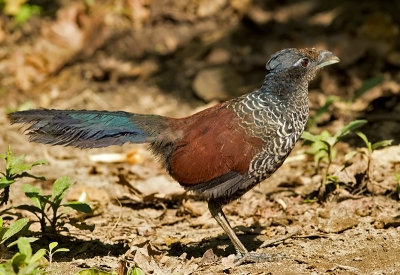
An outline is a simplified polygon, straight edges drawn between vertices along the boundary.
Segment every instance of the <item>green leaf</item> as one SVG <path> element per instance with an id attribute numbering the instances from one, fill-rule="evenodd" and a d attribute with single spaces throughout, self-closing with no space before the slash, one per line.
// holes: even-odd
<path id="1" fill-rule="evenodd" d="M 79 211 L 85 213 L 92 213 L 92 210 L 90 206 L 86 203 L 76 201 L 72 201 L 65 204 L 63 205 L 69 207 L 77 211 Z"/>
<path id="2" fill-rule="evenodd" d="M 15 176 L 15 178 L 20 178 L 27 177 L 36 179 L 41 180 L 45 180 L 45 177 L 41 176 L 36 176 L 31 174 L 27 172 L 23 172 Z"/>
<path id="3" fill-rule="evenodd" d="M 314 142 L 315 142 L 319 139 L 316 138 L 318 137 L 314 135 L 307 131 L 304 131 L 301 136 L 301 138 L 307 141 Z"/>
<path id="4" fill-rule="evenodd" d="M 14 270 L 12 269 L 11 262 L 5 262 L 1 264 L 0 265 L 0 274 L 15 274 Z"/>
<path id="5" fill-rule="evenodd" d="M 327 175 L 327 180 L 326 184 L 337 184 L 338 182 L 338 177 L 333 175 L 329 175 L 328 177 Z"/>
<path id="6" fill-rule="evenodd" d="M 28 173 L 27 171 L 29 171 L 33 166 L 40 165 L 47 163 L 46 161 L 42 160 L 38 160 L 34 162 L 31 164 L 25 163 L 25 159 L 26 157 L 25 155 L 15 156 L 13 154 L 10 147 L 9 146 L 6 156 L 2 156 L 6 161 L 6 168 L 9 181 L 10 180 L 17 178 L 25 177 L 29 177 L 37 179 L 43 179 L 43 177 L 37 177 Z"/>
<path id="7" fill-rule="evenodd" d="M 28 224 L 29 220 L 30 219 L 24 218 L 22 219 L 20 219 L 12 223 L 4 234 L 0 243 L 3 243 L 8 239 L 16 234 L 20 231 Z"/>
<path id="8" fill-rule="evenodd" d="M 13 167 L 11 166 L 17 166 L 23 163 L 24 159 L 25 159 L 25 155 L 22 155 L 18 157 L 15 157 L 12 152 L 10 147 L 9 146 L 5 160 L 6 158 L 6 169 L 9 170 Z"/>
<path id="9" fill-rule="evenodd" d="M 128 275 L 145 275 L 145 272 L 141 269 L 138 267 L 134 267 L 134 268 L 128 271 Z"/>
<path id="10" fill-rule="evenodd" d="M 58 244 L 58 242 L 51 242 L 49 245 L 49 251 L 51 252 Z"/>
<path id="11" fill-rule="evenodd" d="M 306 198 L 306 200 L 305 198 L 303 202 L 306 203 L 313 203 L 318 201 L 318 199 L 314 198 Z"/>
<path id="12" fill-rule="evenodd" d="M 38 275 L 45 274 L 40 268 L 40 263 L 38 262 L 34 262 L 32 263 L 28 261 L 29 262 L 28 265 L 25 266 L 21 268 L 20 269 L 18 273 L 18 274 L 31 275 Z"/>
<path id="13" fill-rule="evenodd" d="M 53 187 L 53 191 L 52 196 L 54 203 L 55 203 L 59 205 L 63 197 L 65 192 L 70 186 L 70 179 L 66 176 L 64 176 L 59 178 L 54 182 Z"/>
<path id="14" fill-rule="evenodd" d="M 71 251 L 67 248 L 60 248 L 56 250 L 52 253 L 54 254 L 60 252 L 67 252 Z"/>
<path id="15" fill-rule="evenodd" d="M 40 213 L 42 212 L 40 208 L 32 205 L 20 205 L 16 207 L 15 208 L 28 211 L 32 213 Z"/>
<path id="16" fill-rule="evenodd" d="M 372 151 L 376 150 L 376 149 L 388 146 L 392 144 L 393 140 L 384 140 L 377 142 L 373 144 L 372 145 Z"/>
<path id="17" fill-rule="evenodd" d="M 314 154 L 318 153 L 320 151 L 328 151 L 328 143 L 322 140 L 317 140 L 317 141 L 311 144 L 310 148 L 309 153 Z"/>
<path id="18" fill-rule="evenodd" d="M 330 96 L 328 97 L 327 97 L 325 102 L 323 106 L 322 106 L 316 110 L 314 115 L 310 117 L 307 123 L 307 126 L 310 127 L 315 125 L 320 117 L 329 110 L 330 106 L 336 101 L 340 99 L 339 98 L 335 96 Z"/>
<path id="19" fill-rule="evenodd" d="M 40 201 L 43 196 L 41 194 L 41 190 L 37 187 L 35 187 L 29 184 L 24 184 L 22 187 L 22 189 L 26 196 L 30 198 L 34 205 L 40 209 L 42 209 L 41 201 Z"/>
<path id="20" fill-rule="evenodd" d="M 0 230 L 3 226 L 3 220 L 0 216 Z"/>
<path id="21" fill-rule="evenodd" d="M 38 262 L 39 260 L 43 258 L 46 253 L 46 250 L 44 249 L 40 249 L 30 258 L 29 262 L 31 263 Z"/>
<path id="22" fill-rule="evenodd" d="M 19 270 L 21 266 L 23 266 L 27 257 L 25 254 L 19 253 L 17 253 L 12 257 L 11 262 L 12 265 L 14 270 Z"/>
<path id="23" fill-rule="evenodd" d="M 348 152 L 345 156 L 345 158 L 344 156 L 346 162 L 355 156 L 358 152 L 356 151 L 352 151 Z"/>
<path id="24" fill-rule="evenodd" d="M 10 169 L 10 174 L 17 174 L 26 170 L 28 170 L 32 167 L 24 162 L 26 155 L 17 156 L 17 157 L 11 155 L 7 157 L 7 168 Z"/>
<path id="25" fill-rule="evenodd" d="M 74 275 L 111 275 L 111 273 L 106 272 L 99 270 L 91 268 L 92 269 L 86 269 L 79 272 Z"/>
<path id="26" fill-rule="evenodd" d="M 383 76 L 377 76 L 364 81 L 361 87 L 355 91 L 354 95 L 351 101 L 355 101 L 355 100 L 363 95 L 363 94 L 371 89 L 382 82 L 383 80 Z"/>
<path id="27" fill-rule="evenodd" d="M 27 256 L 27 258 L 30 258 L 32 255 L 32 249 L 30 245 L 30 243 L 28 239 L 24 237 L 20 237 L 17 241 L 17 245 L 20 252 L 22 254 Z"/>
<path id="28" fill-rule="evenodd" d="M 39 159 L 40 160 L 37 160 L 32 163 L 32 167 L 35 166 L 41 165 L 45 165 L 48 164 L 48 161 Z"/>
<path id="29" fill-rule="evenodd" d="M 338 141 L 339 140 L 334 137 L 326 137 L 328 138 L 325 138 L 322 140 L 325 144 L 326 142 L 327 148 L 333 147 Z"/>
<path id="30" fill-rule="evenodd" d="M 24 184 L 22 187 L 23 192 L 26 193 L 33 194 L 37 194 L 41 195 L 41 191 L 40 188 L 33 186 L 29 184 Z"/>
<path id="31" fill-rule="evenodd" d="M 40 6 L 27 4 L 23 4 L 17 14 L 15 15 L 15 19 L 18 24 L 21 24 L 25 22 L 34 15 L 38 15 L 41 13 L 41 9 Z"/>
<path id="32" fill-rule="evenodd" d="M 366 146 L 369 152 L 372 152 L 373 150 L 371 144 L 365 134 L 359 131 L 354 132 L 362 139 Z"/>
<path id="33" fill-rule="evenodd" d="M 38 240 L 38 238 L 32 237 L 20 237 L 19 239 L 9 244 L 9 245 L 6 246 L 9 247 L 16 245 L 18 242 L 18 240 L 21 238 L 26 238 L 24 239 L 28 240 L 29 243 L 36 242 L 34 241 Z"/>
<path id="34" fill-rule="evenodd" d="M 334 135 L 336 136 L 334 136 L 337 140 L 338 141 L 342 138 L 347 135 L 352 131 L 364 125 L 364 124 L 368 122 L 365 120 L 356 120 L 349 123 L 349 124 L 345 126 Z"/>
<path id="35" fill-rule="evenodd" d="M 15 180 L 10 180 L 5 177 L 1 177 L 0 180 L 0 189 L 2 189 L 9 186 L 15 182 Z"/>
<path id="36" fill-rule="evenodd" d="M 322 160 L 327 158 L 332 160 L 332 155 L 333 157 L 332 150 L 332 146 L 333 147 L 335 143 L 335 139 L 329 132 L 325 130 L 320 134 L 316 136 L 315 137 L 315 141 L 313 141 L 307 153 L 314 155 L 314 160 L 319 164 Z M 329 152 L 331 152 L 330 156 Z"/>

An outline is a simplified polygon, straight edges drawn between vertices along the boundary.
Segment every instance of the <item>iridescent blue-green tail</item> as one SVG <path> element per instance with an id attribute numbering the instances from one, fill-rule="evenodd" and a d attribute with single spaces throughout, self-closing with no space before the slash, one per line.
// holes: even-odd
<path id="1" fill-rule="evenodd" d="M 154 115 L 144 115 L 125 112 L 94 111 L 82 110 L 60 110 L 38 109 L 11 113 L 9 117 L 12 123 L 22 123 L 30 125 L 26 130 L 29 136 L 31 141 L 47 144 L 72 146 L 82 148 L 91 148 L 106 147 L 112 145 L 121 145 L 128 142 L 133 143 L 149 143 L 156 142 L 164 132 L 169 129 L 169 119 L 165 117 Z"/>

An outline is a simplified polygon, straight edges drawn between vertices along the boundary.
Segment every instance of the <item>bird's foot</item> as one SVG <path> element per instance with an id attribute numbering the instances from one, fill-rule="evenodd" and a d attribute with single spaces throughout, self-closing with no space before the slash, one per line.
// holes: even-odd
<path id="1" fill-rule="evenodd" d="M 268 262 L 277 261 L 283 258 L 283 255 L 276 254 L 256 253 L 252 252 L 248 252 L 245 254 L 238 253 L 236 256 L 235 263 L 236 266 L 240 265 L 244 263 L 253 263 Z"/>

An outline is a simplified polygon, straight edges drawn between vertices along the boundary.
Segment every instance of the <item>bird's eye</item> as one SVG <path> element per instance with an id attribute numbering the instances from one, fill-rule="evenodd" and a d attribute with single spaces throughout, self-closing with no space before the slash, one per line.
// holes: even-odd
<path id="1" fill-rule="evenodd" d="M 304 68 L 308 66 L 309 62 L 309 59 L 307 58 L 303 58 L 301 61 L 302 68 L 303 66 Z"/>

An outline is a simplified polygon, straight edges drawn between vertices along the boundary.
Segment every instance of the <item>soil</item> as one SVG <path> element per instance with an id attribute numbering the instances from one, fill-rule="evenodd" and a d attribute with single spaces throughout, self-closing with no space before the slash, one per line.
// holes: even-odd
<path id="1" fill-rule="evenodd" d="M 71 252 L 57 254 L 47 269 L 50 274 L 74 274 L 88 267 L 110 272 L 118 270 L 125 263 L 139 266 L 148 274 L 400 274 L 400 218 L 399 197 L 395 175 L 400 172 L 400 88 L 399 83 L 400 50 L 398 4 L 369 1 L 365 3 L 341 1 L 334 5 L 317 1 L 285 1 L 281 5 L 271 1 L 193 1 L 187 6 L 170 1 L 127 1 L 141 6 L 134 9 L 128 4 L 126 14 L 116 12 L 104 3 L 93 6 L 89 12 L 81 7 L 79 1 L 56 1 L 58 5 L 47 6 L 47 14 L 33 18 L 21 26 L 16 26 L 10 17 L 1 15 L 1 45 L 0 152 L 5 152 L 10 144 L 15 154 L 27 154 L 27 162 L 45 158 L 50 164 L 33 168 L 32 174 L 46 176 L 46 181 L 22 179 L 11 187 L 10 200 L 1 210 L 29 202 L 21 189 L 22 184 L 30 183 L 50 194 L 53 181 L 60 176 L 69 176 L 73 183 L 66 200 L 84 199 L 92 204 L 93 214 L 68 213 L 73 222 L 65 224 L 69 231 L 54 235 L 46 234 L 33 244 L 34 250 L 56 241 Z M 367 159 L 363 153 L 361 138 L 351 135 L 337 146 L 337 156 L 329 171 L 339 179 L 324 202 L 316 200 L 315 193 L 321 181 L 325 162 L 318 171 L 313 156 L 306 153 L 310 147 L 299 142 L 283 166 L 267 180 L 224 208 L 225 213 L 240 238 L 249 250 L 273 255 L 273 261 L 232 266 L 234 250 L 227 236 L 211 217 L 206 202 L 182 189 L 165 171 L 143 144 L 87 150 L 30 143 L 19 127 L 9 125 L 7 111 L 24 108 L 85 109 L 120 110 L 138 113 L 151 113 L 175 117 L 186 116 L 223 100 L 251 91 L 259 86 L 265 74 L 264 65 L 271 54 L 282 48 L 311 46 L 333 50 L 342 62 L 323 71 L 310 87 L 310 109 L 313 116 L 331 95 L 339 98 L 308 129 L 315 133 L 325 130 L 335 132 L 352 120 L 362 118 L 370 121 L 361 130 L 374 142 L 384 139 L 393 139 L 392 145 L 372 153 L 372 179 L 365 181 Z M 73 37 L 84 36 L 74 47 L 62 44 L 65 51 L 42 51 L 50 42 L 58 48 L 61 42 L 43 30 L 61 26 L 76 26 Z M 29 234 L 40 236 L 38 222 L 29 226 Z M 359 88 L 377 76 L 380 80 L 363 91 Z M 9 213 L 32 218 L 27 212 L 11 209 Z M 11 221 L 16 216 L 2 212 L 4 220 Z M 11 250 L 0 257 L 7 260 L 15 251 Z M 109 1 L 115 9 L 122 1 Z M 205 75 L 212 78 L 209 82 L 202 80 Z M 344 158 L 350 152 L 355 152 L 352 158 Z"/>

